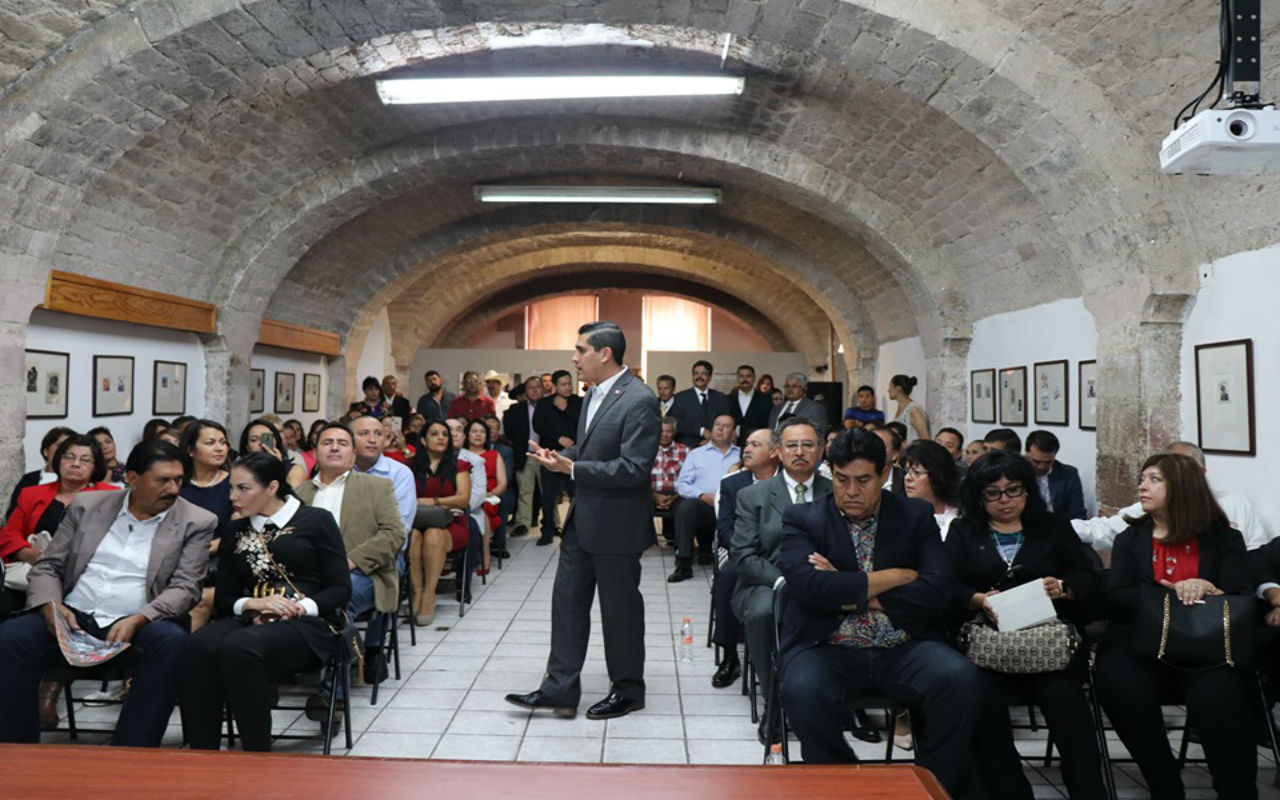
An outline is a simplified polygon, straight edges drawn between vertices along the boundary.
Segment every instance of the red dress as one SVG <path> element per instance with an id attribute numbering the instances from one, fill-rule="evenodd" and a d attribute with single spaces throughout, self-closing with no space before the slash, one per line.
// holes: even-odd
<path id="1" fill-rule="evenodd" d="M 417 484 L 417 498 L 445 498 L 453 496 L 457 491 L 455 482 L 447 479 L 443 480 L 435 476 L 427 475 Z M 468 515 L 464 514 L 455 516 L 447 529 L 452 539 L 451 551 L 465 548 L 470 540 L 467 524 Z M 471 466 L 469 462 L 459 459 L 457 463 L 457 470 L 459 474 L 470 474 Z"/>
<path id="2" fill-rule="evenodd" d="M 497 482 L 498 469 L 506 469 L 500 455 L 495 449 L 488 449 L 481 454 L 485 464 L 486 474 L 486 495 L 494 495 Z M 501 522 L 498 505 L 486 501 L 482 506 L 488 520 L 491 532 L 496 532 Z"/>

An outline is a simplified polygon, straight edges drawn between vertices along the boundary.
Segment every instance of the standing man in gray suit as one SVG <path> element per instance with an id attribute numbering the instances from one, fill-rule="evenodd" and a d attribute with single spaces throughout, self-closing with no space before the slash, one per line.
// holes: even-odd
<path id="1" fill-rule="evenodd" d="M 508 694 L 507 701 L 527 709 L 550 709 L 558 716 L 575 717 L 581 693 L 580 674 L 586 656 L 593 596 L 599 591 L 606 661 L 612 687 L 607 697 L 588 708 L 588 719 L 610 719 L 644 708 L 644 601 L 639 589 L 641 553 L 655 543 L 650 474 L 657 452 L 661 426 L 658 401 L 652 391 L 623 365 L 626 345 L 622 330 L 614 322 L 598 321 L 581 326 L 573 360 L 580 378 L 593 386 L 583 406 L 574 445 L 558 452 L 539 447 L 529 455 L 547 469 L 569 475 L 576 489 L 566 518 L 552 600 L 552 631 L 547 673 L 539 689 L 526 694 Z"/>
<path id="2" fill-rule="evenodd" d="M 791 417 L 798 417 L 810 421 L 815 427 L 820 438 L 824 436 L 827 425 L 827 413 L 825 408 L 806 396 L 807 378 L 801 371 L 788 374 L 783 385 L 784 401 L 771 409 L 768 426 L 773 430 L 781 430 L 781 424 Z"/>

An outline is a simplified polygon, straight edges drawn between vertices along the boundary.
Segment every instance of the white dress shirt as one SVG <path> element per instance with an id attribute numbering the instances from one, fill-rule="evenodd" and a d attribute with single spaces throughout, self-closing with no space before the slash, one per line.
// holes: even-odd
<path id="1" fill-rule="evenodd" d="M 1052 470 L 1053 469 L 1041 476 L 1042 475 L 1036 475 L 1037 484 L 1039 491 L 1048 511 L 1054 511 L 1049 480 Z"/>
<path id="2" fill-rule="evenodd" d="M 795 503 L 796 493 L 796 487 L 801 484 L 796 481 L 783 469 L 784 480 L 792 503 Z M 811 502 L 814 498 L 814 486 L 816 471 L 803 484 L 805 487 L 805 502 Z"/>
<path id="3" fill-rule="evenodd" d="M 316 487 L 316 493 L 311 505 L 329 511 L 335 520 L 340 522 L 342 505 L 345 492 L 345 484 L 350 471 L 346 471 L 328 484 L 323 483 L 319 474 L 311 480 Z"/>
<path id="4" fill-rule="evenodd" d="M 147 602 L 146 582 L 152 543 L 156 532 L 169 511 L 144 520 L 137 519 L 129 510 L 130 492 L 126 491 L 120 510 L 72 590 L 65 598 L 65 604 L 93 617 L 101 627 L 140 611 Z"/>
<path id="5" fill-rule="evenodd" d="M 617 373 L 593 387 L 585 409 L 586 421 L 585 430 L 589 430 L 595 415 L 617 381 L 628 369 L 624 364 Z"/>
<path id="6" fill-rule="evenodd" d="M 270 516 L 255 515 L 250 518 L 250 526 L 254 531 L 263 532 L 268 523 L 273 524 L 281 530 L 286 527 L 302 504 L 295 496 L 290 495 L 285 500 L 280 509 Z M 318 606 L 312 598 L 304 598 L 297 602 L 304 608 L 306 616 L 318 616 Z M 243 606 L 251 598 L 243 597 L 235 601 L 232 612 L 237 616 L 243 613 Z M 345 472 L 341 479 L 345 480 Z"/>
<path id="7" fill-rule="evenodd" d="M 752 391 L 744 394 L 740 390 L 736 393 L 741 414 L 745 416 L 755 393 L 754 388 Z"/>
<path id="8" fill-rule="evenodd" d="M 530 403 L 526 401 L 526 412 L 528 416 L 529 424 L 529 442 L 533 445 L 540 445 L 540 436 L 533 426 L 533 421 L 536 405 L 535 403 Z"/>

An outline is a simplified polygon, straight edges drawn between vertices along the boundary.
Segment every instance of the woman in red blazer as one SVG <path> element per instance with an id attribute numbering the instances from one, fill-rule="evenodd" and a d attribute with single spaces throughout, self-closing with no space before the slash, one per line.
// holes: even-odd
<path id="1" fill-rule="evenodd" d="M 42 553 L 30 545 L 27 537 L 38 531 L 55 532 L 67 507 L 80 491 L 115 490 L 115 485 L 100 483 L 107 475 L 108 469 L 100 446 L 95 438 L 85 435 L 75 435 L 64 440 L 54 454 L 52 465 L 60 480 L 54 482 L 28 487 L 20 493 L 17 506 L 0 532 L 0 558 L 7 562 L 20 561 L 34 564 Z"/>

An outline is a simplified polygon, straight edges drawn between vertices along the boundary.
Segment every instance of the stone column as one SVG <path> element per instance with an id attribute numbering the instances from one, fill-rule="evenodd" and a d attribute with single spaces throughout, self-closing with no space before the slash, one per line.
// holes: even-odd
<path id="1" fill-rule="evenodd" d="M 926 351 L 926 358 L 928 381 L 926 398 L 922 398 L 929 418 L 930 433 L 935 433 L 939 428 L 949 426 L 963 429 L 968 417 L 968 404 L 969 388 L 967 356 L 972 339 L 963 337 L 944 337 L 933 352 Z"/>
<path id="2" fill-rule="evenodd" d="M 348 373 L 347 360 L 343 355 L 326 358 L 326 383 L 327 389 L 322 408 L 326 420 L 333 420 L 337 419 L 345 414 L 350 403 L 348 399 L 351 395 L 348 389 Z"/>
<path id="3" fill-rule="evenodd" d="M 225 308 L 219 310 L 218 334 L 201 337 L 204 348 L 206 393 L 205 413 L 207 418 L 221 422 L 228 428 L 230 441 L 238 441 L 239 433 L 250 420 L 249 399 L 251 383 L 251 362 L 254 345 L 260 328 L 261 316 L 248 312 Z M 264 393 L 270 389 L 264 385 Z"/>
<path id="4" fill-rule="evenodd" d="M 33 309 L 43 301 L 46 269 L 33 270 L 0 256 L 0 308 L 0 414 L 0 463 L 21 466 L 26 462 L 23 444 L 26 427 L 26 399 L 24 377 L 27 326 Z M 8 498 L 15 484 L 25 469 L 0 470 L 0 498 Z M 66 386 L 79 385 L 67 375 Z M 83 421 L 67 420 L 67 424 L 80 425 Z"/>

